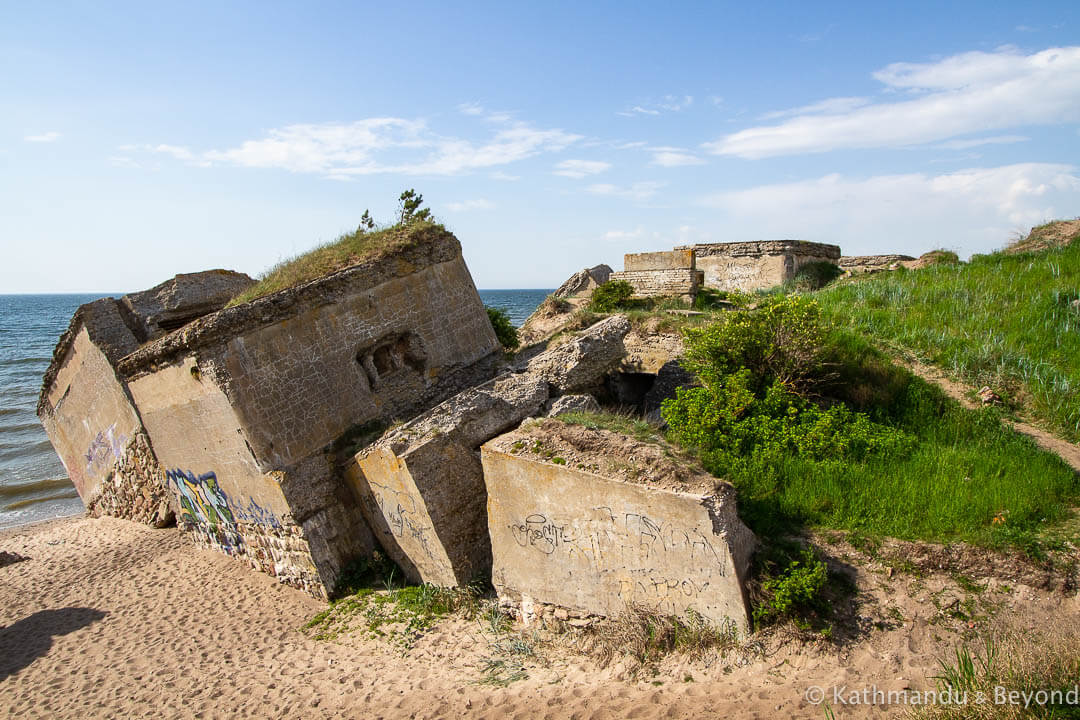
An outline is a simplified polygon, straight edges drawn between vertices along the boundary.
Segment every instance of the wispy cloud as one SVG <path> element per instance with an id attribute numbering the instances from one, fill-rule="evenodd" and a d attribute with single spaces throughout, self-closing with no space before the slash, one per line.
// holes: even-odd
<path id="1" fill-rule="evenodd" d="M 485 198 L 478 198 L 457 202 L 450 202 L 446 203 L 446 207 L 452 212 L 464 212 L 476 210 L 482 210 L 491 209 L 496 206 Z"/>
<path id="2" fill-rule="evenodd" d="M 63 137 L 61 133 L 53 131 L 43 133 L 24 136 L 24 141 L 32 143 L 51 143 L 56 141 Z"/>
<path id="3" fill-rule="evenodd" d="M 208 167 L 212 164 L 209 159 L 194 154 L 189 148 L 165 144 L 161 144 L 154 146 L 147 146 L 146 149 L 151 152 L 155 153 L 168 155 L 187 164 L 199 167 Z"/>
<path id="4" fill-rule="evenodd" d="M 1027 125 L 1059 124 L 1080 120 L 1080 47 L 1054 48 L 1027 55 L 1009 47 L 992 52 L 968 52 L 929 63 L 894 63 L 872 74 L 888 92 L 909 94 L 910 99 L 857 105 L 858 98 L 834 98 L 790 111 L 791 118 L 778 124 L 754 127 L 725 136 L 704 146 L 710 153 L 755 158 L 855 148 L 900 147 L 936 142 L 961 135 Z"/>
<path id="5" fill-rule="evenodd" d="M 1030 137 L 1019 135 L 1003 135 L 987 137 L 955 140 L 948 141 L 935 146 L 944 149 L 959 150 L 963 150 L 985 145 L 1011 144 L 1029 141 Z"/>
<path id="6" fill-rule="evenodd" d="M 849 112 L 870 103 L 870 99 L 863 97 L 836 97 L 791 109 L 768 112 L 762 115 L 761 119 L 769 120 L 801 115 L 834 114 Z"/>
<path id="7" fill-rule="evenodd" d="M 653 147 L 648 150 L 654 155 L 650 164 L 663 167 L 675 167 L 697 165 L 701 165 L 706 163 L 706 161 L 682 148 L 674 147 Z"/>
<path id="8" fill-rule="evenodd" d="M 245 141 L 236 147 L 197 154 L 185 147 L 165 144 L 147 148 L 153 152 L 169 154 L 179 160 L 193 164 L 224 164 L 254 168 L 276 168 L 298 173 L 320 174 L 335 179 L 346 179 L 356 176 L 389 173 L 409 175 L 456 175 L 479 169 L 494 168 L 545 153 L 558 152 L 581 140 L 582 136 L 555 129 L 540 129 L 523 122 L 505 122 L 485 139 L 478 141 L 441 135 L 429 128 L 425 121 L 388 117 L 367 119 L 347 123 L 301 124 L 270 130 L 261 138 Z"/>
<path id="9" fill-rule="evenodd" d="M 629 186 L 621 186 L 603 183 L 590 185 L 586 188 L 587 192 L 597 195 L 618 197 L 641 201 L 653 197 L 667 183 L 649 181 L 633 183 Z"/>
<path id="10" fill-rule="evenodd" d="M 612 167 L 610 163 L 602 161 L 595 161 L 575 159 L 568 159 L 557 164 L 552 174 L 574 178 L 583 178 L 587 176 L 601 173 L 606 171 Z"/>
<path id="11" fill-rule="evenodd" d="M 874 252 L 907 252 L 915 255 L 940 245 L 970 252 L 990 250 L 1004 243 L 1011 232 L 1072 211 L 1080 202 L 1080 176 L 1072 165 L 1028 163 L 989 168 L 977 168 L 939 175 L 916 173 L 854 178 L 834 174 L 800 182 L 766 185 L 739 191 L 718 193 L 704 199 L 703 204 L 725 211 L 728 222 L 752 228 L 759 237 L 793 237 L 839 243 L 847 255 Z"/>
<path id="12" fill-rule="evenodd" d="M 637 115 L 655 116 L 669 112 L 680 112 L 690 107 L 694 101 L 693 96 L 687 95 L 680 96 L 668 95 L 656 102 L 651 102 L 635 105 L 626 110 L 617 112 L 618 115 L 631 117 Z"/>

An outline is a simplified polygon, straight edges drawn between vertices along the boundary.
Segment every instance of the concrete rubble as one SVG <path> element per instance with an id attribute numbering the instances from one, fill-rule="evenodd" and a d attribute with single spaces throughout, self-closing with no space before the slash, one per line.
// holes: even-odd
<path id="1" fill-rule="evenodd" d="M 490 568 L 490 547 L 487 542 L 484 479 L 477 452 L 482 443 L 518 425 L 523 419 L 540 413 L 550 396 L 580 388 L 597 386 L 622 358 L 622 340 L 629 326 L 624 318 L 617 316 L 601 321 L 560 346 L 536 356 L 521 373 L 505 375 L 482 386 L 465 391 L 387 433 L 374 444 L 357 453 L 344 472 L 362 501 L 363 510 L 381 545 L 411 580 L 443 585 L 462 585 L 487 574 Z"/>

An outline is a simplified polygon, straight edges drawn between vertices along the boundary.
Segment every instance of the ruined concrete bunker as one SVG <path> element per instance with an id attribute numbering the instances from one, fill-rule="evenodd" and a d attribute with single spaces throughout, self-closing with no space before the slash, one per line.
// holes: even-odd
<path id="1" fill-rule="evenodd" d="M 339 447 L 358 428 L 410 416 L 493 376 L 499 345 L 455 238 L 439 226 L 414 228 L 402 248 L 318 279 L 203 316 L 149 342 L 122 345 L 110 354 L 108 365 L 125 393 L 127 418 L 140 422 L 159 465 L 180 526 L 202 545 L 236 556 L 288 583 L 323 597 L 333 590 L 344 567 L 355 557 L 369 555 L 376 547 L 355 495 L 338 472 Z M 95 375 L 77 379 L 93 394 L 102 386 Z M 69 417 L 62 432 L 75 424 Z"/>

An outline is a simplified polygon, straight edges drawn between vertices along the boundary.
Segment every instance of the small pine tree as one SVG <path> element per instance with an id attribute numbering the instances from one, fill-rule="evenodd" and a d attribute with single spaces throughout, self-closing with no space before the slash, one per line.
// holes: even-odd
<path id="1" fill-rule="evenodd" d="M 374 220 L 371 216 L 369 210 L 366 208 L 360 220 L 358 228 L 358 232 L 366 232 L 374 229 L 376 225 Z"/>
<path id="2" fill-rule="evenodd" d="M 399 224 L 404 226 L 416 222 L 430 221 L 432 218 L 430 209 L 422 208 L 423 200 L 422 194 L 416 193 L 414 189 L 410 188 L 402 193 L 399 198 Z"/>

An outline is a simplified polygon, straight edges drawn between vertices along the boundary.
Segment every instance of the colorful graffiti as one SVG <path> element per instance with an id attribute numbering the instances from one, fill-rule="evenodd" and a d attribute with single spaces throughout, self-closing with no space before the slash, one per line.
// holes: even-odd
<path id="1" fill-rule="evenodd" d="M 179 507 L 178 522 L 190 529 L 197 529 L 206 534 L 208 540 L 229 554 L 241 553 L 244 549 L 243 539 L 239 533 L 234 515 L 229 505 L 228 499 L 218 483 L 215 472 L 208 472 L 196 477 L 192 472 L 175 469 L 165 471 L 166 480 L 174 487 Z"/>
<path id="2" fill-rule="evenodd" d="M 108 429 L 99 432 L 91 442 L 84 456 L 87 475 L 94 476 L 108 469 L 113 462 L 120 459 L 129 439 L 121 433 L 116 433 L 116 426 L 114 422 Z"/>

